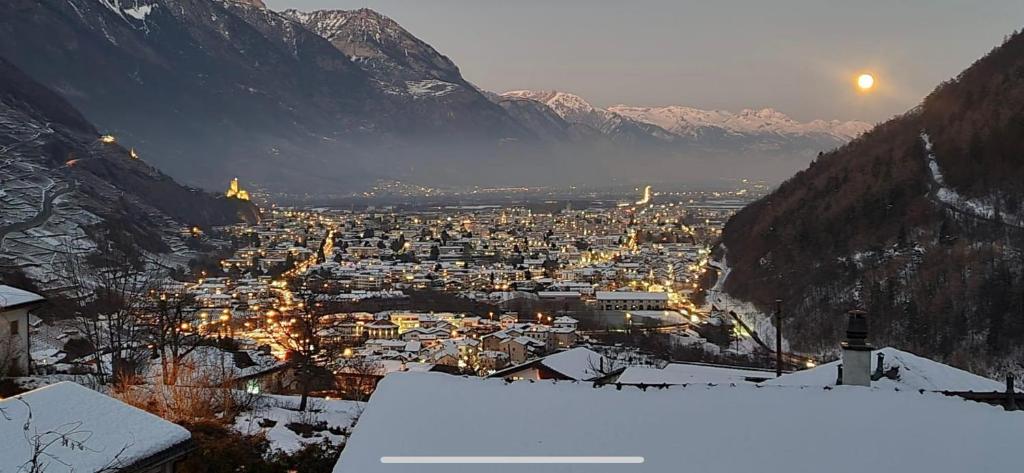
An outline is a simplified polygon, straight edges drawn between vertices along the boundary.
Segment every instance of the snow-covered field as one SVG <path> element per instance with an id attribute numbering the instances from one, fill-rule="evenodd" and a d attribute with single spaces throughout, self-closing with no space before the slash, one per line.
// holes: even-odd
<path id="1" fill-rule="evenodd" d="M 262 398 L 254 409 L 235 418 L 234 429 L 244 434 L 264 433 L 270 441 L 273 449 L 278 449 L 288 452 L 294 452 L 306 444 L 317 443 L 327 440 L 334 444 L 340 444 L 346 440 L 365 405 L 361 402 L 318 398 L 310 398 L 307 413 L 298 411 L 300 396 L 269 395 Z M 288 427 L 289 424 L 306 424 L 312 426 L 303 435 Z"/>

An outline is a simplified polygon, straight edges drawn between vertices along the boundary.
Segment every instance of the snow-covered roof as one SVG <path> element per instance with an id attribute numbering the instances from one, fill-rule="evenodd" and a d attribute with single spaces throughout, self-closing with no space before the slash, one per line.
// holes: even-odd
<path id="1" fill-rule="evenodd" d="M 491 473 L 518 472 L 613 472 L 617 471 L 731 473 L 746 471 L 828 471 L 832 473 L 862 473 L 866 471 L 927 471 L 931 472 L 1016 471 L 1020 465 L 1016 446 L 1024 431 L 1024 413 L 938 394 L 844 386 L 829 389 L 746 385 L 692 385 L 642 391 L 636 388 L 593 387 L 588 383 L 557 382 L 509 383 L 495 379 L 468 379 L 430 373 L 403 373 L 387 377 L 379 384 L 335 468 L 335 473 L 358 471 L 362 473 L 406 471 L 435 472 L 470 471 L 467 465 L 433 464 L 405 465 L 383 464 L 383 456 L 641 456 L 643 465 L 475 465 Z"/>
<path id="2" fill-rule="evenodd" d="M 774 373 L 758 370 L 684 363 L 671 363 L 660 369 L 647 367 L 633 366 L 626 368 L 616 381 L 625 384 L 645 384 L 649 385 L 666 384 L 674 385 L 696 383 L 730 383 L 755 382 L 774 377 Z"/>
<path id="3" fill-rule="evenodd" d="M 109 467 L 116 469 L 135 464 L 190 440 L 191 434 L 184 428 L 154 415 L 72 382 L 61 382 L 0 401 L 5 417 L 0 417 L 0 451 L 0 471 L 11 472 L 19 471 L 32 453 L 32 443 L 25 436 L 43 435 L 43 442 L 55 439 L 54 431 L 64 433 L 76 443 L 80 442 L 84 448 L 58 441 L 46 449 L 46 472 L 51 473 L 75 472 L 80 473 L 96 472 Z M 22 430 L 30 413 L 31 417 L 28 433 Z"/>
<path id="4" fill-rule="evenodd" d="M 604 373 L 598 371 L 603 368 L 606 372 L 614 369 L 614 362 L 600 354 L 584 347 L 578 347 L 562 351 L 515 366 L 504 369 L 493 374 L 492 377 L 506 377 L 523 370 L 542 365 L 572 380 L 586 381 L 599 377 Z"/>
<path id="5" fill-rule="evenodd" d="M 899 379 L 893 380 L 884 377 L 872 382 L 873 386 L 914 390 L 943 391 L 962 391 L 991 392 L 1006 389 L 1004 384 L 941 363 L 890 347 L 872 351 L 872 373 L 876 369 L 878 352 L 884 354 L 883 371 L 895 366 L 899 366 Z M 779 378 L 767 381 L 763 385 L 814 386 L 835 386 L 837 378 L 839 361 L 834 361 L 814 368 L 785 375 Z"/>
<path id="6" fill-rule="evenodd" d="M 667 301 L 669 297 L 667 293 L 661 292 L 626 291 L 596 291 L 596 298 L 599 300 L 639 300 L 662 301 Z"/>
<path id="7" fill-rule="evenodd" d="M 612 362 L 600 354 L 583 347 L 577 347 L 550 355 L 542 359 L 541 363 L 546 366 L 572 379 L 579 380 L 589 380 L 603 374 L 597 371 L 602 367 L 611 370 Z"/>
<path id="8" fill-rule="evenodd" d="M 0 285 L 0 310 L 12 308 L 36 302 L 40 302 L 44 300 L 42 296 L 28 291 L 5 285 Z"/>

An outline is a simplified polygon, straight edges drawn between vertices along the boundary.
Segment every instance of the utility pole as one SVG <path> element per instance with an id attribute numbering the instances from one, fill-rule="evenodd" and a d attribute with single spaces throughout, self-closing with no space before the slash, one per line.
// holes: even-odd
<path id="1" fill-rule="evenodd" d="M 776 334 L 776 376 L 781 378 L 782 372 L 782 312 L 781 307 L 782 303 L 782 299 L 776 299 L 776 318 L 775 322 Z"/>

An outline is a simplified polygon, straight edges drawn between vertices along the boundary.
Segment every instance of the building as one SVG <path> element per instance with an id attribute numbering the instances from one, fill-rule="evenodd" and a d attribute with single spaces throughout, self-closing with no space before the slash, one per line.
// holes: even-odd
<path id="1" fill-rule="evenodd" d="M 540 380 L 545 379 L 587 381 L 602 377 L 615 370 L 614 363 L 602 355 L 584 347 L 577 347 L 519 364 L 494 373 L 489 377 L 502 378 L 508 380 Z"/>
<path id="2" fill-rule="evenodd" d="M 0 376 L 27 375 L 31 373 L 31 350 L 29 316 L 29 311 L 45 301 L 43 297 L 35 293 L 4 285 L 0 285 Z"/>
<path id="3" fill-rule="evenodd" d="M 0 417 L 0 471 L 10 472 L 25 471 L 45 471 L 49 473 L 96 473 L 103 472 L 174 473 L 178 462 L 194 448 L 189 431 L 169 421 L 72 382 L 61 382 L 0 401 L 0 406 L 6 419 Z M 64 440 L 50 441 L 58 438 L 54 435 L 44 436 L 41 441 L 49 443 L 35 468 L 27 468 L 26 463 L 40 444 L 32 441 L 32 433 L 58 432 Z"/>
<path id="4" fill-rule="evenodd" d="M 661 292 L 617 291 L 598 291 L 596 294 L 596 299 L 599 310 L 617 311 L 640 310 L 665 310 L 668 306 L 669 297 L 667 293 Z"/>
<path id="5" fill-rule="evenodd" d="M 378 319 L 369 323 L 364 326 L 364 331 L 370 339 L 392 339 L 397 338 L 399 326 L 388 320 Z"/>

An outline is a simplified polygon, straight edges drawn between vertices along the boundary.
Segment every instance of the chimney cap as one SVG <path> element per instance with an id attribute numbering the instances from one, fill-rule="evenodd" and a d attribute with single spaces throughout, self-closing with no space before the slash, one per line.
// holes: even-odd
<path id="1" fill-rule="evenodd" d="M 865 311 L 861 310 L 852 310 L 848 312 L 848 324 L 846 332 L 846 340 L 843 345 L 845 347 L 871 347 L 867 344 L 868 328 L 868 319 Z"/>

